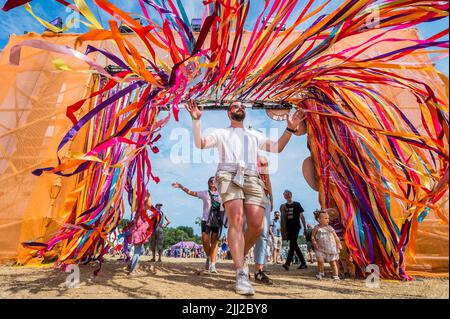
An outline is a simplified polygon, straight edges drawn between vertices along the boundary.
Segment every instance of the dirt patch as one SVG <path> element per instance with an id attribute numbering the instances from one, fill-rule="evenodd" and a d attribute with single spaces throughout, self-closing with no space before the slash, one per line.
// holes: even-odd
<path id="1" fill-rule="evenodd" d="M 217 266 L 219 274 L 212 275 L 199 272 L 204 265 L 204 260 L 164 258 L 162 263 L 151 263 L 149 257 L 143 256 L 139 265 L 141 273 L 131 277 L 127 275 L 125 264 L 110 257 L 105 261 L 102 272 L 96 277 L 92 276 L 97 265 L 80 266 L 80 286 L 76 288 L 67 288 L 65 283 L 68 274 L 50 267 L 22 267 L 0 266 L 0 298 L 160 298 L 219 299 L 240 298 L 234 292 L 234 272 L 230 261 L 220 261 Z M 449 279 L 430 278 L 417 278 L 413 282 L 382 281 L 379 289 L 366 287 L 365 281 L 348 279 L 337 282 L 329 278 L 319 281 L 315 279 L 316 266 L 311 264 L 307 270 L 299 270 L 293 267 L 287 272 L 279 265 L 269 265 L 268 269 L 274 282 L 273 286 L 254 285 L 256 293 L 253 298 L 270 299 L 286 298 L 293 299 L 324 298 L 328 299 L 387 298 L 449 298 Z"/>

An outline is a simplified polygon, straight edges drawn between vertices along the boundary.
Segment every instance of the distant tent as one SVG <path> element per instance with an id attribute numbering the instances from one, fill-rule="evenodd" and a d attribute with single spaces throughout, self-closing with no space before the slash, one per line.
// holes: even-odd
<path id="1" fill-rule="evenodd" d="M 175 256 L 176 251 L 178 250 L 178 251 L 188 248 L 189 250 L 196 249 L 200 252 L 204 250 L 203 249 L 202 245 L 196 244 L 196 243 L 191 241 L 187 242 L 181 241 L 183 242 L 178 242 L 178 243 L 170 247 L 170 256 Z"/>

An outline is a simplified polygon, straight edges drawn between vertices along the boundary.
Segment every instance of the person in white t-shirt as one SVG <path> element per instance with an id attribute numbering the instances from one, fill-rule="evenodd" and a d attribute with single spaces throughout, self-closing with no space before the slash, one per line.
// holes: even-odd
<path id="1" fill-rule="evenodd" d="M 288 127 L 277 142 L 269 140 L 261 133 L 255 130 L 249 130 L 244 127 L 244 121 L 246 114 L 245 107 L 242 103 L 237 101 L 230 104 L 227 113 L 231 122 L 229 127 L 213 130 L 210 135 L 202 136 L 200 120 L 203 109 L 199 108 L 196 102 L 192 100 L 185 106 L 193 119 L 194 143 L 199 149 L 217 148 L 219 152 L 219 162 L 216 175 L 217 186 L 228 218 L 228 237 L 229 245 L 236 271 L 236 293 L 244 295 L 254 295 L 254 290 L 249 280 L 248 267 L 245 263 L 245 257 L 253 246 L 262 232 L 263 228 L 264 212 L 267 201 L 264 190 L 264 184 L 259 175 L 257 168 L 257 162 L 258 150 L 278 153 L 282 151 L 290 140 L 292 134 L 296 132 L 302 120 L 301 112 L 297 111 L 293 116 L 288 118 Z M 247 226 L 245 232 L 243 228 L 245 215 Z"/>
<path id="2" fill-rule="evenodd" d="M 215 185 L 215 181 L 214 177 L 210 177 L 208 181 L 208 190 L 202 191 L 192 191 L 177 182 L 172 184 L 172 187 L 179 188 L 189 195 L 199 198 L 203 201 L 203 211 L 201 227 L 202 235 L 202 242 L 205 253 L 207 257 L 205 269 L 212 273 L 217 273 L 216 266 L 218 251 L 218 239 L 220 235 L 223 222 L 224 210 L 220 196 Z"/>

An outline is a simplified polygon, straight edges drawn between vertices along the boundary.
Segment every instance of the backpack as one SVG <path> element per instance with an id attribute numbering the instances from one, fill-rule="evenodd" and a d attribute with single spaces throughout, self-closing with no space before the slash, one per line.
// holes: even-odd
<path id="1" fill-rule="evenodd" d="M 214 200 L 213 194 L 208 190 L 209 196 L 210 194 L 211 205 L 209 217 L 207 224 L 210 227 L 221 227 L 223 224 L 223 220 L 224 216 L 222 215 L 220 202 Z"/>

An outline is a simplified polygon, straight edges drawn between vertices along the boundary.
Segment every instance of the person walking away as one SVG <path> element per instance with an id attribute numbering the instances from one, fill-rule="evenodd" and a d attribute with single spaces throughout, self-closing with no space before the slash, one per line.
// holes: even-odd
<path id="1" fill-rule="evenodd" d="M 158 251 L 158 262 L 162 262 L 162 254 L 164 246 L 164 229 L 171 223 L 167 216 L 162 210 L 162 204 L 159 203 L 154 206 L 160 215 L 160 221 L 158 225 L 152 234 L 150 240 L 152 255 L 151 263 L 156 261 L 156 251 Z"/>
<path id="2" fill-rule="evenodd" d="M 133 256 L 130 263 L 128 267 L 129 271 L 129 275 L 135 275 L 139 273 L 136 268 L 140 257 L 143 252 L 144 245 L 148 238 L 148 234 L 150 225 L 144 216 L 152 207 L 150 194 L 148 192 L 145 200 L 143 209 L 137 208 L 135 217 L 130 227 L 130 242 L 133 246 Z"/>

